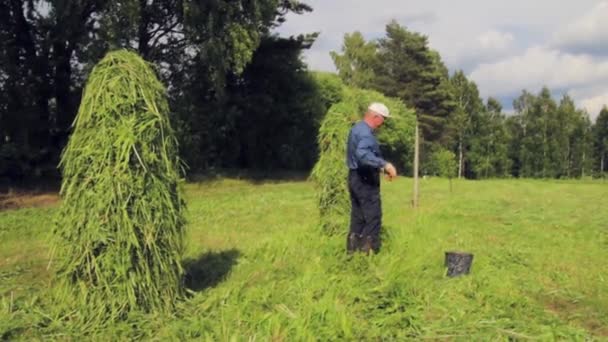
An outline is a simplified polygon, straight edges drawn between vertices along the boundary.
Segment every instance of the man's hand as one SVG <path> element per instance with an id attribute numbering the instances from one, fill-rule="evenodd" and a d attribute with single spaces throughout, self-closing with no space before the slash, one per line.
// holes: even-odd
<path id="1" fill-rule="evenodd" d="M 387 163 L 384 167 L 383 170 L 387 173 L 389 181 L 390 180 L 391 180 L 397 176 L 397 172 L 395 168 L 391 163 Z"/>

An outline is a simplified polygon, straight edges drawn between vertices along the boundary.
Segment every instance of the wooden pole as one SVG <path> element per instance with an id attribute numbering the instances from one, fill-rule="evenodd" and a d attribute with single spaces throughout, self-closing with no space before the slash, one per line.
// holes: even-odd
<path id="1" fill-rule="evenodd" d="M 418 178 L 419 172 L 419 128 L 418 119 L 416 119 L 415 132 L 415 143 L 414 166 L 413 174 L 414 180 L 414 189 L 413 193 L 412 206 L 417 209 L 418 205 L 419 177 Z"/>

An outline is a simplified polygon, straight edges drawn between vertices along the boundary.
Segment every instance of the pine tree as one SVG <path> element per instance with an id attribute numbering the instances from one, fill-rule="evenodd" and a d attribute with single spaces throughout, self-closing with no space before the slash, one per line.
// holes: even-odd
<path id="1" fill-rule="evenodd" d="M 395 20 L 386 26 L 386 37 L 379 40 L 378 45 L 378 59 L 375 70 L 376 76 L 374 84 L 374 88 L 389 96 L 401 99 L 409 107 L 415 109 L 422 131 L 423 138 L 427 141 L 435 141 L 439 140 L 446 124 L 448 116 L 454 109 L 455 105 L 448 79 L 447 69 L 441 60 L 439 54 L 428 47 L 428 41 L 427 37 L 415 32 L 410 31 L 399 25 Z"/>

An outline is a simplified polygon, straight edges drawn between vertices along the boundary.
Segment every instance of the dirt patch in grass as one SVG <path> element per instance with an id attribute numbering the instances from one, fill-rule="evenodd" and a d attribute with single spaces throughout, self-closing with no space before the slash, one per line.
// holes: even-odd
<path id="1" fill-rule="evenodd" d="M 548 297 L 541 299 L 545 306 L 546 310 L 554 314 L 563 320 L 577 325 L 585 329 L 593 335 L 601 337 L 608 337 L 608 325 L 607 325 L 590 312 L 575 302 L 563 298 L 555 297 Z"/>
<path id="2" fill-rule="evenodd" d="M 53 192 L 7 192 L 9 193 L 0 194 L 0 211 L 31 207 L 46 207 L 54 205 L 59 202 L 60 199 L 58 194 Z"/>

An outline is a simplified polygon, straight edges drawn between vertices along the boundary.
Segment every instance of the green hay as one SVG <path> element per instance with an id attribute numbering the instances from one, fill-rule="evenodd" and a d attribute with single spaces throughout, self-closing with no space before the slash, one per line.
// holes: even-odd
<path id="1" fill-rule="evenodd" d="M 397 100 L 386 97 L 376 92 L 357 89 L 348 89 L 342 101 L 333 105 L 329 110 L 321 125 L 318 136 L 319 158 L 310 176 L 317 186 L 317 194 L 321 228 L 325 233 L 332 235 L 346 232 L 350 215 L 350 200 L 347 187 L 346 146 L 349 131 L 353 124 L 360 120 L 369 103 L 378 101 L 386 104 L 389 108 L 393 117 L 386 122 L 379 132 L 378 136 L 385 158 L 401 166 L 405 164 L 410 158 L 413 145 L 413 136 L 415 120 L 414 112 L 406 108 L 404 104 Z"/>
<path id="2" fill-rule="evenodd" d="M 183 249 L 184 223 L 184 204 L 179 183 L 182 172 L 177 154 L 177 142 L 169 121 L 166 92 L 151 66 L 135 54 L 127 51 L 117 51 L 108 54 L 93 70 L 88 80 L 74 126 L 74 131 L 63 154 L 60 166 L 63 174 L 61 193 L 63 201 L 54 230 L 58 288 L 62 302 L 78 310 L 78 317 L 85 321 L 116 320 L 135 310 L 147 312 L 157 310 L 165 312 L 172 309 L 175 302 L 183 293 L 181 260 Z"/>
<path id="3" fill-rule="evenodd" d="M 347 176 L 347 169 L 345 165 L 346 142 L 349 130 L 353 123 L 351 119 L 346 113 L 352 113 L 356 110 L 348 103 L 340 102 L 331 107 L 321 125 L 318 136 L 319 154 L 319 159 L 312 172 L 312 178 L 318 186 L 318 202 L 321 226 L 322 230 L 331 235 L 345 231 L 350 209 L 350 201 L 346 182 Z"/>

